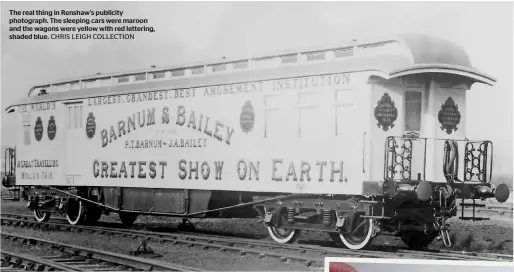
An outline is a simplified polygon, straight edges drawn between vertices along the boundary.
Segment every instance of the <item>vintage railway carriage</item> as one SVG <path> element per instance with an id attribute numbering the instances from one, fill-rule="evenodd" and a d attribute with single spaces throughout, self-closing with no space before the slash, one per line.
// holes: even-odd
<path id="1" fill-rule="evenodd" d="M 491 186 L 492 146 L 490 141 L 466 140 L 466 93 L 474 83 L 493 85 L 495 80 L 472 67 L 469 58 L 459 46 L 437 38 L 421 35 L 406 35 L 395 38 L 273 54 L 237 60 L 224 59 L 212 62 L 172 67 L 147 69 L 125 73 L 101 74 L 33 87 L 26 98 L 7 109 L 18 122 L 14 131 L 18 134 L 15 171 L 3 179 L 6 186 L 25 186 L 29 191 L 30 207 L 38 221 L 47 221 L 53 211 L 63 213 L 71 224 L 97 221 L 103 212 L 118 212 L 123 223 L 132 225 L 138 214 L 164 215 L 183 217 L 261 217 L 275 241 L 285 243 L 294 241 L 302 230 L 320 230 L 352 249 L 365 248 L 379 233 L 399 235 L 409 247 L 424 247 L 440 234 L 446 245 L 450 245 L 446 219 L 457 215 L 457 208 L 464 200 L 495 197 L 499 201 L 505 201 L 510 193 L 506 185 Z"/>

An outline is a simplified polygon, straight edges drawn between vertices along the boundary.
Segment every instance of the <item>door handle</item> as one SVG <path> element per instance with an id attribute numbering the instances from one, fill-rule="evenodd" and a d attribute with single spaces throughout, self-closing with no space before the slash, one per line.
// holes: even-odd
<path id="1" fill-rule="evenodd" d="M 366 144 L 366 136 L 367 132 L 364 132 L 363 135 L 363 159 L 362 164 L 363 162 L 362 169 L 363 173 L 365 173 L 365 160 Z"/>

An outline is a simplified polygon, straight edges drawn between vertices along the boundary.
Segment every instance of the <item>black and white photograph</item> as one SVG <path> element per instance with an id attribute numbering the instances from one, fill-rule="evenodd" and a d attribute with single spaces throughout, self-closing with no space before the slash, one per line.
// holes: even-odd
<path id="1" fill-rule="evenodd" d="M 1 271 L 328 271 L 332 272 L 403 271 L 505 271 L 513 269 L 513 72 L 514 2 L 510 1 L 51 1 L 1 1 L 0 81 L 1 171 L 0 231 Z"/>

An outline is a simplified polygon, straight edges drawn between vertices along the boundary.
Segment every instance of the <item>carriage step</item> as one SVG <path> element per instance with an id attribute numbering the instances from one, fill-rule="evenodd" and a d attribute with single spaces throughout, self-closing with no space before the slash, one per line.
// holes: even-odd
<path id="1" fill-rule="evenodd" d="M 490 220 L 490 218 L 480 217 L 459 217 L 459 219 L 464 220 L 470 220 L 477 221 Z"/>

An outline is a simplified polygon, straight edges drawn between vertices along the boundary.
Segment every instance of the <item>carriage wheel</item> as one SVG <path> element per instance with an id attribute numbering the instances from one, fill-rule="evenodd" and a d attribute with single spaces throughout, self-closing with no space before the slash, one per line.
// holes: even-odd
<path id="1" fill-rule="evenodd" d="M 133 224 L 136 220 L 138 216 L 138 214 L 137 213 L 133 213 L 119 212 L 119 216 L 121 221 L 124 225 L 129 226 L 133 225 Z"/>
<path id="2" fill-rule="evenodd" d="M 374 239 L 373 234 L 373 219 L 369 218 L 362 218 L 358 217 L 359 219 L 357 223 L 358 229 L 353 233 L 338 234 L 340 239 L 347 248 L 356 250 L 364 248 L 368 246 L 372 243 Z"/>
<path id="3" fill-rule="evenodd" d="M 33 213 L 35 218 L 37 222 L 46 222 L 50 219 L 51 213 L 51 212 L 40 211 L 38 210 L 34 210 Z"/>
<path id="4" fill-rule="evenodd" d="M 102 214 L 102 209 L 95 207 L 92 205 L 88 207 L 85 217 L 85 221 L 86 221 L 89 223 L 94 223 L 98 221 L 101 218 Z"/>
<path id="5" fill-rule="evenodd" d="M 290 229 L 280 228 L 272 226 L 268 227 L 267 227 L 270 235 L 273 240 L 279 243 L 292 243 L 296 241 L 299 237 L 301 233 L 301 230 L 297 229 Z M 286 219 L 284 215 L 281 215 L 280 218 L 281 221 L 285 221 Z"/>
<path id="6" fill-rule="evenodd" d="M 82 222 L 84 218 L 84 208 L 82 202 L 82 201 L 73 198 L 69 198 L 67 202 L 66 211 L 66 217 L 68 221 L 71 225 L 76 225 L 82 223 Z"/>
<path id="7" fill-rule="evenodd" d="M 301 234 L 301 230 L 293 229 L 288 229 L 273 227 L 268 227 L 268 231 L 273 240 L 279 243 L 292 243 L 296 241 L 300 235 Z"/>
<path id="8" fill-rule="evenodd" d="M 422 231 L 405 231 L 401 233 L 401 240 L 410 248 L 408 249 L 413 249 L 420 250 L 425 248 L 434 241 L 438 234 L 437 232 L 430 232 L 426 234 Z"/>

